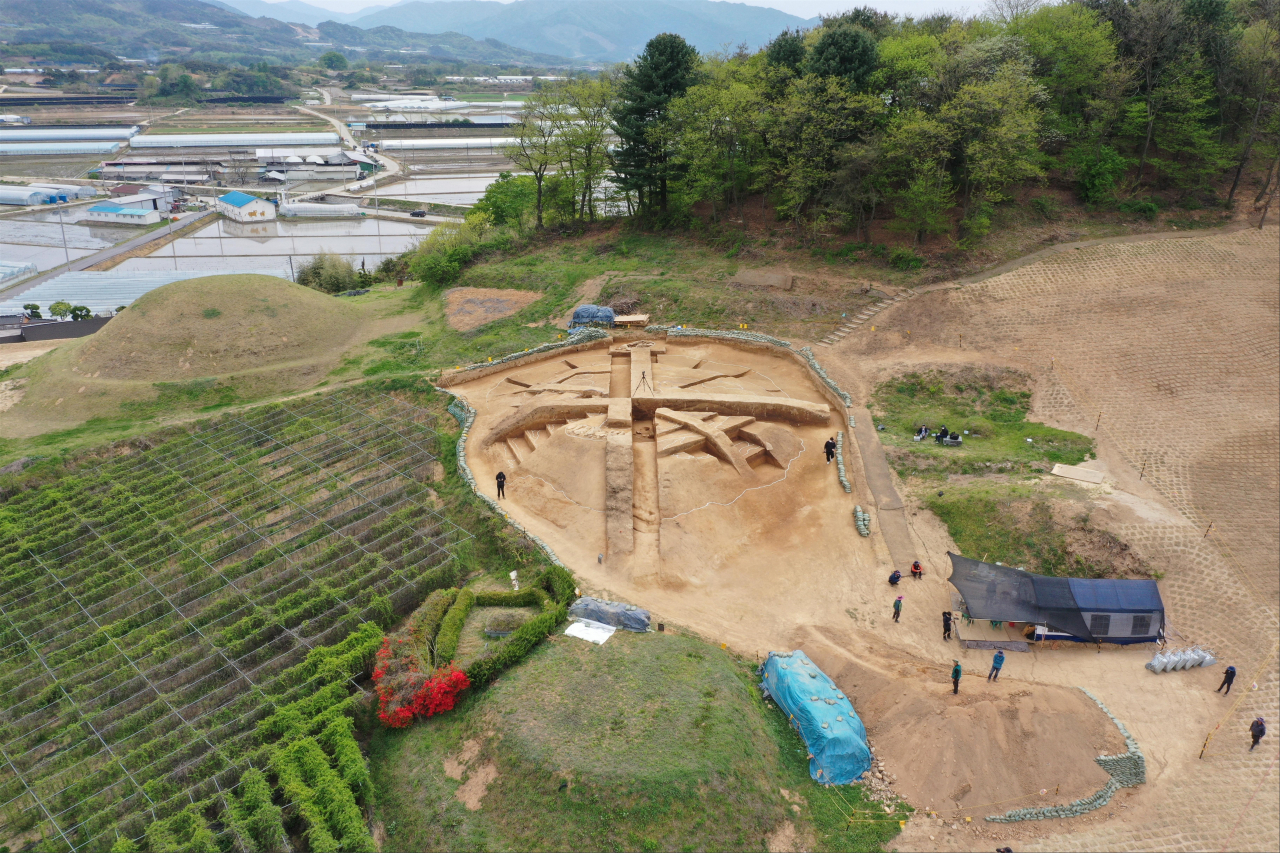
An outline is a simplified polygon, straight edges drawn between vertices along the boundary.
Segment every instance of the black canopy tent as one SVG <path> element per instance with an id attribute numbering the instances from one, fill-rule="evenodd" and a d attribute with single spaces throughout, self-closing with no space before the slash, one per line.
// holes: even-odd
<path id="1" fill-rule="evenodd" d="M 1156 583 L 1152 580 L 1089 579 L 1048 577 L 1004 566 L 982 562 L 948 552 L 952 565 L 950 581 L 961 594 L 970 618 L 1039 624 L 1082 641 L 1118 643 L 1151 642 L 1159 637 L 1164 625 L 1164 609 Z"/>

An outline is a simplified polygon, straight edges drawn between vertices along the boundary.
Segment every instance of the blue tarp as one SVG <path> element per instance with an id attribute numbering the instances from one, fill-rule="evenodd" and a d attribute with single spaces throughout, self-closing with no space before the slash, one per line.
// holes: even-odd
<path id="1" fill-rule="evenodd" d="M 596 599 L 587 595 L 577 599 L 568 609 L 569 616 L 585 619 L 635 632 L 647 632 L 650 624 L 650 613 L 633 605 Z"/>
<path id="2" fill-rule="evenodd" d="M 612 308 L 599 306 L 591 304 L 585 304 L 575 308 L 570 326 L 586 325 L 596 323 L 612 326 L 615 318 L 614 312 Z"/>
<path id="3" fill-rule="evenodd" d="M 848 698 L 802 651 L 783 653 L 771 651 L 760 669 L 762 675 L 761 690 L 773 699 L 798 729 L 809 750 L 811 778 L 822 784 L 852 784 L 871 766 L 871 754 L 866 738 L 866 730 Z"/>

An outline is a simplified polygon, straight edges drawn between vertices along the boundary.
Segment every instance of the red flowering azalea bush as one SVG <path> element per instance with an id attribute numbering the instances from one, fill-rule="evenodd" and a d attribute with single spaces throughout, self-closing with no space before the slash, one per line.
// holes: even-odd
<path id="1" fill-rule="evenodd" d="M 421 671 L 418 658 L 401 638 L 393 645 L 391 638 L 387 638 L 377 653 L 373 678 L 379 701 L 379 718 L 388 728 L 406 728 L 416 717 L 425 717 L 451 710 L 455 707 L 458 694 L 471 685 L 465 673 L 451 664 L 438 668 L 429 676 Z"/>

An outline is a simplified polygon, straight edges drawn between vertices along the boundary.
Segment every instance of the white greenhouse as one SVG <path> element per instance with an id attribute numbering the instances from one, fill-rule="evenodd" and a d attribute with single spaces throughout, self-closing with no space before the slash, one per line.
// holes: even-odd
<path id="1" fill-rule="evenodd" d="M 312 202 L 283 202 L 280 206 L 280 215 L 292 217 L 324 217 L 328 218 L 339 217 L 359 217 L 363 215 L 358 205 L 354 204 L 328 204 Z"/>
<path id="2" fill-rule="evenodd" d="M 317 145 L 331 146 L 340 144 L 341 140 L 337 133 L 221 133 L 217 134 L 146 134 L 134 137 L 130 142 L 131 148 L 183 148 L 206 147 L 230 148 L 282 147 Z"/>
<path id="3" fill-rule="evenodd" d="M 384 150 L 422 150 L 447 149 L 497 150 L 516 141 L 514 138 L 469 138 L 460 137 L 440 139 L 411 139 L 387 140 L 380 142 L 380 148 Z"/>
<path id="4" fill-rule="evenodd" d="M 0 156 L 29 156 L 83 154 L 103 155 L 113 153 L 119 150 L 123 143 L 119 141 L 101 140 L 97 141 L 63 142 L 10 142 L 0 141 Z"/>
<path id="5" fill-rule="evenodd" d="M 28 187 L 8 187 L 0 186 L 0 204 L 26 206 L 41 204 L 47 201 L 50 197 L 47 191 L 38 190 Z"/>
<path id="6" fill-rule="evenodd" d="M 93 186 L 60 184 L 38 182 L 28 184 L 32 188 L 37 190 L 52 191 L 64 195 L 69 199 L 77 198 L 82 199 L 93 198 L 101 192 Z"/>
<path id="7" fill-rule="evenodd" d="M 136 126 L 122 127 L 70 128 L 52 127 L 43 127 L 24 129 L 0 129 L 0 142 L 73 142 L 103 140 L 123 140 L 131 138 L 139 132 L 140 128 Z"/>

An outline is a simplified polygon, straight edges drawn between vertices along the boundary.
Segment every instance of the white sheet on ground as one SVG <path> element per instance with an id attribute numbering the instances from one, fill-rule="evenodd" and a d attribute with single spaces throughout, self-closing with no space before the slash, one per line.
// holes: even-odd
<path id="1" fill-rule="evenodd" d="M 605 643 L 614 633 L 617 629 L 613 626 L 590 620 L 580 619 L 574 621 L 565 631 L 566 635 L 583 639 L 598 645 Z"/>

